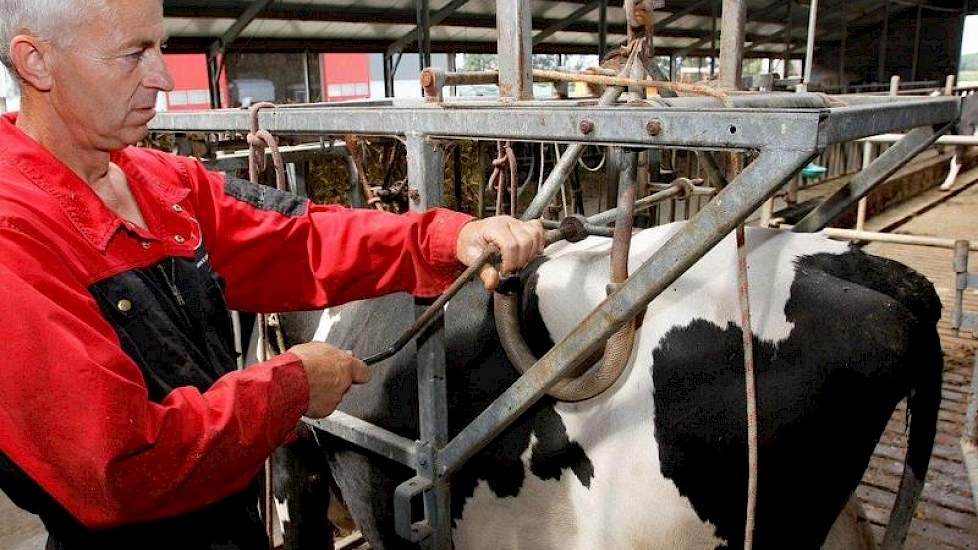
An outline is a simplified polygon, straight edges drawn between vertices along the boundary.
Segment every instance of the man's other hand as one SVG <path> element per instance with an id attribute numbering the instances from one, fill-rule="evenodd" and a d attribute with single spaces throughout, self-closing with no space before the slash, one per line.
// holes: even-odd
<path id="1" fill-rule="evenodd" d="M 305 416 L 315 419 L 322 418 L 332 413 L 352 385 L 366 383 L 371 379 L 371 373 L 365 363 L 348 352 L 325 343 L 311 342 L 292 347 L 289 351 L 296 355 L 301 361 L 306 370 L 309 388 L 309 406 Z"/>
<path id="2" fill-rule="evenodd" d="M 506 216 L 497 216 L 486 219 L 473 221 L 463 226 L 458 238 L 456 246 L 457 259 L 464 264 L 471 267 L 488 246 L 495 245 L 500 251 L 502 258 L 501 268 L 504 273 L 509 274 L 521 269 L 541 254 L 546 245 L 544 228 L 539 220 L 525 222 Z M 499 284 L 500 274 L 493 266 L 487 265 L 480 273 L 480 277 L 488 290 L 494 290 Z"/>

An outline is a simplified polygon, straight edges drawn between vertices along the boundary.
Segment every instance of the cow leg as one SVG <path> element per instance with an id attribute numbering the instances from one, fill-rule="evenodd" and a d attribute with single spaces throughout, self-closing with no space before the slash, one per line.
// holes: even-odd
<path id="1" fill-rule="evenodd" d="M 878 547 L 863 508 L 857 497 L 852 496 L 846 506 L 842 511 L 832 527 L 822 546 L 822 550 L 874 550 Z"/>
<path id="2" fill-rule="evenodd" d="M 296 442 L 278 449 L 273 456 L 273 471 L 274 503 L 286 550 L 314 549 L 333 549 L 333 527 L 327 518 L 330 499 L 329 481 L 330 473 L 320 450 L 314 441 L 302 438 Z"/>

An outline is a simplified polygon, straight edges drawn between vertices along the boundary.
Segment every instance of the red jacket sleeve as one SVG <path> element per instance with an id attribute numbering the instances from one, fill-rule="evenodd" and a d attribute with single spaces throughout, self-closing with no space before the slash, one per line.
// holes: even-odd
<path id="1" fill-rule="evenodd" d="M 122 350 L 116 336 L 86 288 L 47 242 L 0 221 L 0 326 L 4 326 L 4 352 L 0 359 L 0 449 L 81 523 L 96 529 L 169 517 L 197 509 L 245 487 L 261 467 L 263 460 L 289 435 L 308 406 L 308 387 L 304 369 L 294 355 L 287 354 L 249 369 L 224 376 L 205 394 L 189 387 L 175 390 L 157 405 L 149 400 L 141 371 Z"/>
<path id="2" fill-rule="evenodd" d="M 405 292 L 424 297 L 439 295 L 459 274 L 463 266 L 456 259 L 456 240 L 462 226 L 473 218 L 467 215 L 442 209 L 398 215 L 369 210 L 315 205 L 306 200 L 296 213 L 276 211 L 273 206 L 275 189 L 263 188 L 267 207 L 261 208 L 229 191 L 224 175 L 207 171 L 198 162 L 187 159 L 199 221 L 214 269 L 227 281 L 226 295 L 231 308 L 260 312 L 316 309 L 395 292 Z"/>

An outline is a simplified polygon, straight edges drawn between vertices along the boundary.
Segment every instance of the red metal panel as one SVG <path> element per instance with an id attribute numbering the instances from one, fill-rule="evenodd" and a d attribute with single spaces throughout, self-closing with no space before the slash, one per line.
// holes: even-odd
<path id="1" fill-rule="evenodd" d="M 324 96 L 327 101 L 338 101 L 370 97 L 369 57 L 367 53 L 335 53 L 321 55 L 321 67 L 322 71 Z"/>
<path id="2" fill-rule="evenodd" d="M 164 59 L 174 81 L 174 90 L 167 94 L 167 108 L 171 111 L 178 111 L 210 109 L 206 54 L 166 54 Z M 222 105 L 226 105 L 227 91 L 227 83 L 226 74 L 222 73 L 221 84 Z"/>

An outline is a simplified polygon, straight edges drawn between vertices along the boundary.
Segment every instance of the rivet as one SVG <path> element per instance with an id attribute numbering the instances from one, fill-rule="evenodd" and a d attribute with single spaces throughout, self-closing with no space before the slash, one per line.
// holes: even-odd
<path id="1" fill-rule="evenodd" d="M 662 125 L 661 120 L 657 119 L 652 119 L 647 123 L 646 127 L 647 133 L 651 136 L 657 136 L 661 134 L 662 130 Z"/>
<path id="2" fill-rule="evenodd" d="M 118 301 L 117 306 L 118 310 L 124 313 L 128 313 L 132 308 L 132 304 L 128 299 L 123 299 Z"/>
<path id="3" fill-rule="evenodd" d="M 594 129 L 594 122 L 588 119 L 583 119 L 579 124 L 579 129 L 582 134 L 587 135 L 591 134 Z"/>
<path id="4" fill-rule="evenodd" d="M 172 207 L 175 212 L 179 213 L 183 212 L 183 208 L 182 206 L 178 204 L 174 204 L 173 207 Z"/>
<path id="5" fill-rule="evenodd" d="M 177 243 L 182 244 L 187 240 L 180 234 L 174 236 L 174 239 Z"/>
<path id="6" fill-rule="evenodd" d="M 147 250 L 151 247 L 151 243 L 148 241 L 144 241 L 140 243 L 143 249 Z"/>

